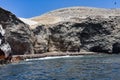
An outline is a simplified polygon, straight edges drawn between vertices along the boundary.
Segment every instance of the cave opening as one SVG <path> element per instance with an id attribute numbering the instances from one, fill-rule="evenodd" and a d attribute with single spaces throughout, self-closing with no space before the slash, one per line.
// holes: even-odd
<path id="1" fill-rule="evenodd" d="M 102 49 L 104 48 L 100 46 L 93 46 L 95 47 L 91 47 L 90 50 L 90 51 L 95 52 L 104 53 L 108 53 L 110 52 L 106 49 Z"/>
<path id="2" fill-rule="evenodd" d="M 120 54 L 120 43 L 116 42 L 118 43 L 114 43 L 112 47 L 114 47 L 112 49 L 112 53 L 118 54 L 119 52 Z"/>

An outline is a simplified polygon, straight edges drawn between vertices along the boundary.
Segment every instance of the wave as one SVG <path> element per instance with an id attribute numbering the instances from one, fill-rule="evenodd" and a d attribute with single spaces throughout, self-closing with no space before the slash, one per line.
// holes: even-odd
<path id="1" fill-rule="evenodd" d="M 27 59 L 24 61 L 28 61 L 39 60 L 45 60 L 54 59 L 65 58 L 78 57 L 84 57 L 82 55 L 80 56 L 73 56 L 68 55 L 64 56 L 59 56 L 49 57 L 39 58 Z"/>

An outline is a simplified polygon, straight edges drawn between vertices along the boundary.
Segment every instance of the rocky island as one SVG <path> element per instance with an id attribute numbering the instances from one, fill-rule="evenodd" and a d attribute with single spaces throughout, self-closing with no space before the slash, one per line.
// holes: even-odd
<path id="1" fill-rule="evenodd" d="M 116 54 L 120 53 L 120 9 L 103 9 L 99 8 L 83 7 L 72 7 L 68 8 L 64 8 L 49 12 L 40 16 L 35 17 L 28 19 L 21 18 L 17 18 L 15 15 L 8 11 L 4 9 L 0 8 L 0 63 L 6 63 L 17 60 L 25 58 L 37 57 L 56 56 L 69 55 L 90 54 L 105 53 L 112 54 Z"/>

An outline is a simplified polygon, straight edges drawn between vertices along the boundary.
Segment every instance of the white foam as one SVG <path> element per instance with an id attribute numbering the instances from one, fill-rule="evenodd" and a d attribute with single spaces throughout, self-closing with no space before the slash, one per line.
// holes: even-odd
<path id="1" fill-rule="evenodd" d="M 28 61 L 39 60 L 46 60 L 55 59 L 64 58 L 77 57 L 84 57 L 82 55 L 80 56 L 72 56 L 66 55 L 68 56 L 62 56 L 50 57 L 39 58 L 27 59 L 24 61 Z"/>

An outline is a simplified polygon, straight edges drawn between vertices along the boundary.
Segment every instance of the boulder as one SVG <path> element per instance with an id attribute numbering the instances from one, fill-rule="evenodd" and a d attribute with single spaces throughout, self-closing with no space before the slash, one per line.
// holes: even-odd
<path id="1" fill-rule="evenodd" d="M 12 63 L 18 63 L 22 60 L 25 60 L 23 58 L 19 56 L 14 56 L 16 57 L 12 57 L 11 60 Z"/>

